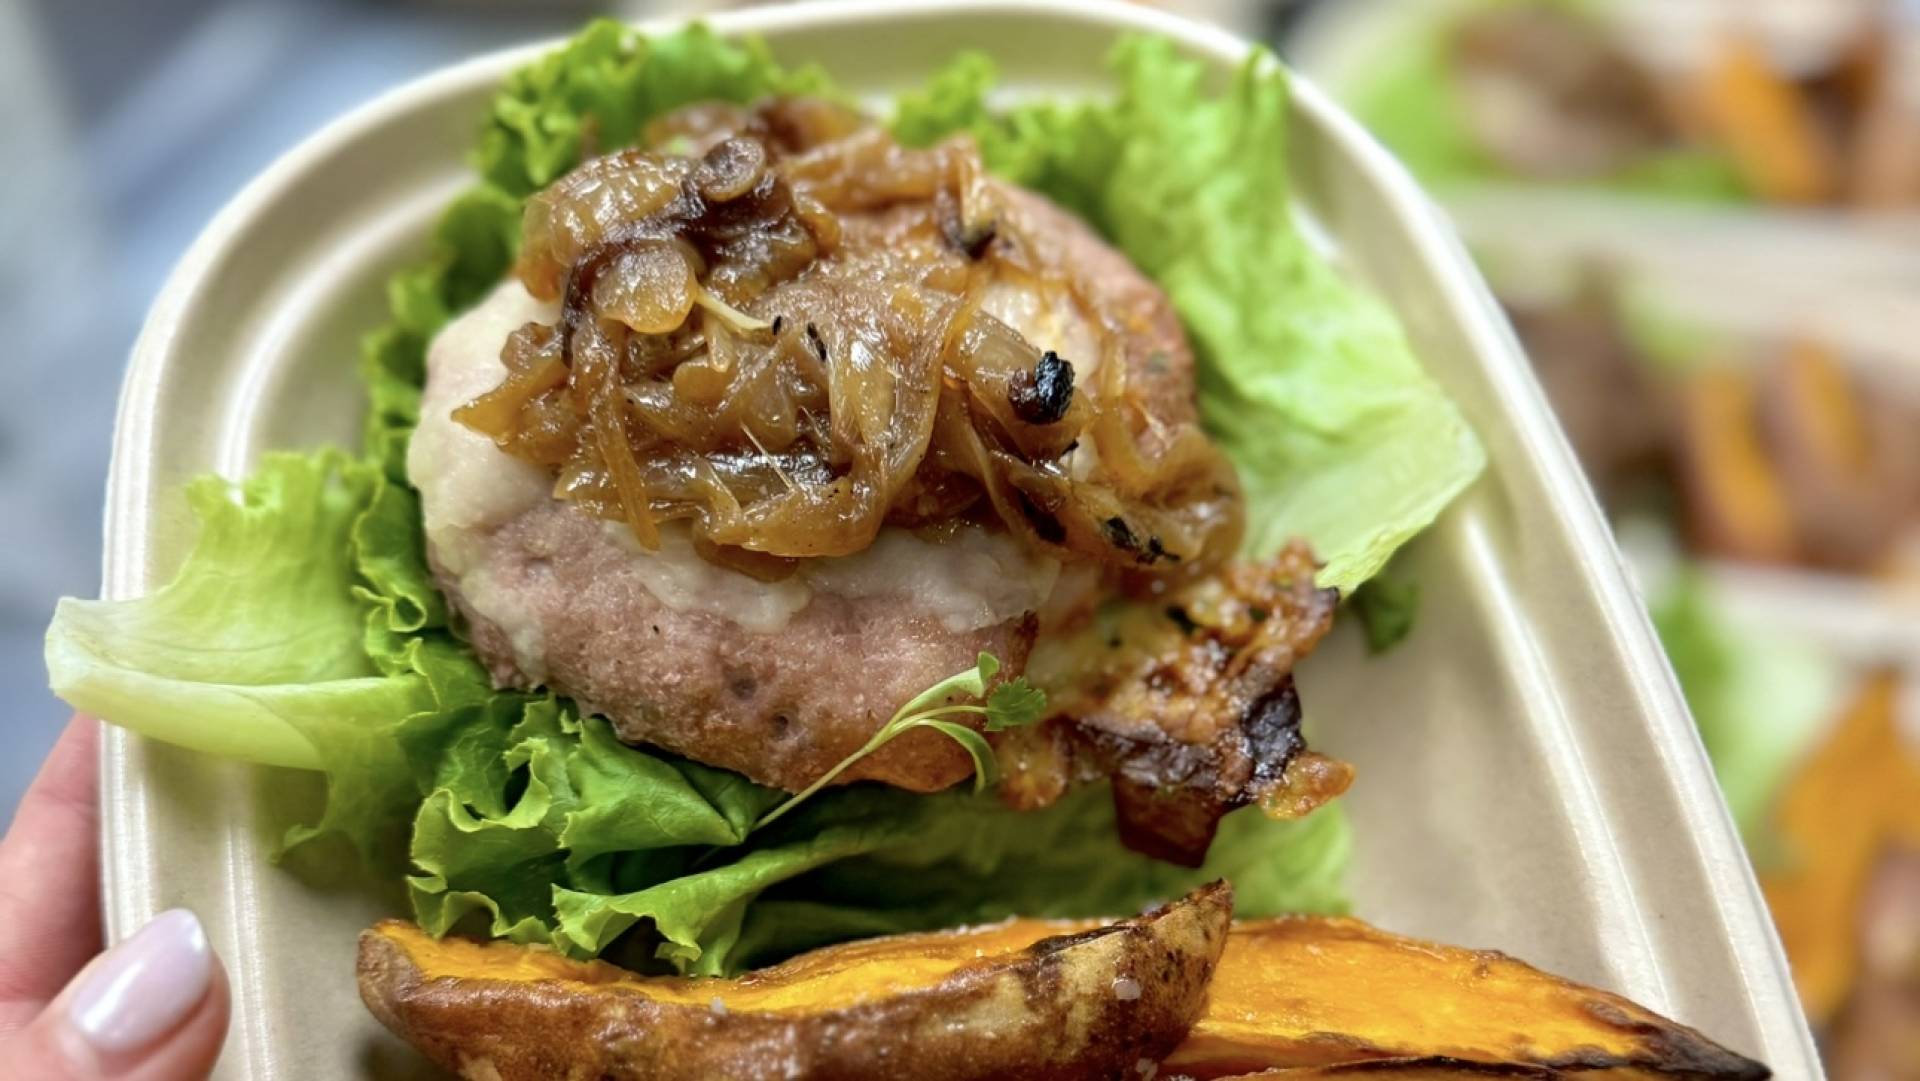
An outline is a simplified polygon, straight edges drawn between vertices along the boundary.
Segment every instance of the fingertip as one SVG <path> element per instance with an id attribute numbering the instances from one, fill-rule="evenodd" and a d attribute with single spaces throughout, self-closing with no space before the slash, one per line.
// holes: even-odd
<path id="1" fill-rule="evenodd" d="M 26 1073 L 7 1075 L 59 1081 L 202 1081 L 217 1062 L 229 1027 L 231 1004 L 228 974 L 222 961 L 211 949 L 203 927 L 192 913 L 179 908 L 161 914 L 133 935 L 90 962 L 13 1042 L 0 1047 L 0 1058 Z"/>
<path id="2" fill-rule="evenodd" d="M 219 957 L 214 955 L 208 991 L 199 1007 L 184 1023 L 173 1038 L 149 1060 L 154 1071 L 151 1075 L 135 1074 L 142 1081 L 202 1081 L 217 1063 L 230 1027 L 231 1001 L 229 977 Z"/>
<path id="3" fill-rule="evenodd" d="M 156 1044 L 136 1054 L 132 1062 L 120 1067 L 124 1072 L 107 1075 L 132 1081 L 204 1081 L 218 1062 L 229 1032 L 231 1016 L 231 988 L 229 974 L 221 957 L 209 949 L 206 989 L 198 1004 L 173 1031 Z"/>

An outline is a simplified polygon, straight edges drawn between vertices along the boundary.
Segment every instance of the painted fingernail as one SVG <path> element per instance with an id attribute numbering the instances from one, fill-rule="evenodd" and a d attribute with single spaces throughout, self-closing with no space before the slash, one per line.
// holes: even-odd
<path id="1" fill-rule="evenodd" d="M 193 912 L 177 909 L 161 913 L 135 934 L 106 952 L 84 975 L 68 1001 L 70 1024 L 97 1053 L 119 1055 L 147 1047 L 178 1027 L 206 996 L 212 977 L 211 951 L 204 929 Z"/>

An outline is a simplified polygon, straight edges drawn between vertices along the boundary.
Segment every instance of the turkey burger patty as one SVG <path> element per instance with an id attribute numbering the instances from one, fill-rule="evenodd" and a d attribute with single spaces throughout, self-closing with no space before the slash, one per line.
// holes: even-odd
<path id="1" fill-rule="evenodd" d="M 421 498 L 430 563 L 497 686 L 552 689 L 609 718 L 622 741 L 651 744 L 793 791 L 858 749 L 904 701 L 989 652 L 1017 674 L 1043 622 L 1070 622 L 1102 581 L 1189 572 L 1218 562 L 1238 539 L 1238 493 L 1230 468 L 1196 428 L 1192 355 L 1165 295 L 1076 218 L 1036 195 L 984 176 L 969 144 L 902 150 L 878 130 L 830 106 L 780 101 L 754 111 L 699 106 L 656 126 L 658 153 L 626 152 L 587 163 L 530 202 L 519 273 L 435 338 L 407 471 Z M 968 754 L 940 733 L 916 730 L 842 775 L 931 792 L 970 775 Z"/>

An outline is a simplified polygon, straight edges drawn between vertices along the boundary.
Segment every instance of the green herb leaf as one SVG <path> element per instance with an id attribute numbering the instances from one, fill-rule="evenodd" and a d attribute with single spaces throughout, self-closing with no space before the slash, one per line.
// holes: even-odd
<path id="1" fill-rule="evenodd" d="M 776 821 L 838 778 L 848 768 L 915 727 L 927 727 L 942 732 L 959 743 L 975 761 L 975 791 L 982 789 L 997 776 L 992 749 L 974 729 L 942 718 L 958 714 L 986 715 L 989 732 L 1031 723 L 1037 719 L 1045 704 L 1045 695 L 1020 678 L 1001 686 L 990 699 L 985 689 L 1001 668 L 993 654 L 979 653 L 974 667 L 941 680 L 906 703 L 861 748 L 845 758 L 811 784 L 761 818 L 754 828 L 758 830 Z M 952 703 L 948 700 L 963 696 L 977 700 L 973 703 Z M 995 725 L 995 699 L 999 700 L 999 725 Z"/>
<path id="2" fill-rule="evenodd" d="M 988 696 L 986 731 L 995 732 L 1030 725 L 1038 721 L 1044 712 L 1047 701 L 1045 693 L 1021 677 L 1001 684 Z"/>
<path id="3" fill-rule="evenodd" d="M 983 652 L 978 655 L 975 667 L 955 674 L 933 685 L 902 706 L 895 716 L 918 713 L 951 697 L 961 695 L 979 698 L 985 695 L 987 686 L 1000 669 L 998 659 L 991 654 Z"/>
<path id="4" fill-rule="evenodd" d="M 952 739 L 968 752 L 975 765 L 974 789 L 976 793 L 998 782 L 997 760 L 992 748 L 980 733 L 964 725 L 955 722 L 942 720 L 924 720 L 908 727 L 926 727 L 939 731 Z"/>

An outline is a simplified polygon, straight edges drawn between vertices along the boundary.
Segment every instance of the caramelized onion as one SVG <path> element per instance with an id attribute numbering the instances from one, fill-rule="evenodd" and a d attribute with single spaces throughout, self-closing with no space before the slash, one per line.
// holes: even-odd
<path id="1" fill-rule="evenodd" d="M 1230 465 L 1193 422 L 1189 403 L 1160 416 L 1149 393 L 1130 385 L 1128 337 L 1138 313 L 1102 310 L 1067 273 L 1023 256 L 1049 238 L 1022 236 L 1003 219 L 1002 194 L 964 139 L 926 150 L 905 148 L 841 107 L 793 99 L 750 110 L 702 105 L 664 119 L 650 130 L 661 151 L 626 150 L 587 162 L 527 203 L 518 276 L 533 296 L 563 302 L 557 325 L 528 324 L 502 350 L 508 378 L 455 415 L 517 456 L 555 470 L 557 495 L 628 525 L 641 545 L 657 546 L 660 521 L 687 520 L 704 557 L 767 578 L 790 572 L 792 559 L 850 554 L 869 546 L 881 528 L 993 517 L 1035 546 L 1151 573 L 1216 564 L 1233 551 L 1241 528 L 1239 491 Z M 989 311 L 988 295 L 1012 288 L 1039 310 L 1087 327 L 1103 356 L 1063 356 L 1064 342 L 1033 342 Z"/>
<path id="2" fill-rule="evenodd" d="M 631 331 L 640 334 L 667 334 L 679 328 L 687 319 L 701 290 L 693 269 L 685 255 L 674 244 L 664 241 L 643 241 L 619 250 L 593 282 L 591 303 L 599 315 L 618 321 Z"/>

